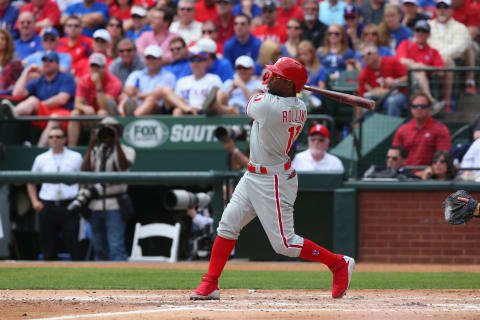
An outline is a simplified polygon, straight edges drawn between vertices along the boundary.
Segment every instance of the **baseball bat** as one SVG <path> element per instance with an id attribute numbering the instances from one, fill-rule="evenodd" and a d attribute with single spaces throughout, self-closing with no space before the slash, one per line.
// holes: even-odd
<path id="1" fill-rule="evenodd" d="M 304 89 L 327 97 L 334 100 L 345 103 L 350 105 L 367 109 L 371 110 L 375 110 L 375 101 L 361 97 L 349 94 L 334 91 L 330 90 L 322 89 L 313 86 L 309 86 L 305 85 Z"/>

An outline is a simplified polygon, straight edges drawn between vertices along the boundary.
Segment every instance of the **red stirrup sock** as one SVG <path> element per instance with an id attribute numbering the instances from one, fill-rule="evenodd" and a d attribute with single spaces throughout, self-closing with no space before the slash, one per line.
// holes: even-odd
<path id="1" fill-rule="evenodd" d="M 304 244 L 299 257 L 306 260 L 320 262 L 328 266 L 329 267 L 333 265 L 337 260 L 337 255 L 324 248 L 305 238 L 304 239 Z"/>
<path id="2" fill-rule="evenodd" d="M 221 274 L 228 259 L 230 254 L 235 246 L 236 240 L 231 240 L 227 239 L 217 236 L 212 249 L 210 261 L 208 271 L 208 275 L 216 278 L 220 277 Z"/>

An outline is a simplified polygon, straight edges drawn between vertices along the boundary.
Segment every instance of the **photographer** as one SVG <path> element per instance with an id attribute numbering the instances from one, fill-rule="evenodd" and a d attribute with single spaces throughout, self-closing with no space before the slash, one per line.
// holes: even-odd
<path id="1" fill-rule="evenodd" d="M 215 137 L 222 143 L 224 148 L 230 155 L 230 166 L 231 170 L 239 170 L 247 168 L 249 161 L 249 157 L 238 149 L 235 141 L 242 141 L 246 140 L 246 129 L 236 126 L 228 127 L 220 126 L 216 128 L 214 133 Z"/>
<path id="2" fill-rule="evenodd" d="M 126 221 L 131 213 L 123 210 L 130 206 L 118 203 L 123 199 L 129 200 L 127 194 L 127 184 L 105 184 L 96 199 L 92 199 L 89 204 L 89 208 L 91 212 L 90 222 L 92 227 L 92 237 L 95 254 L 95 260 L 126 260 L 127 256 L 125 245 L 125 237 Z M 135 153 L 134 149 L 120 143 L 120 137 L 122 136 L 123 126 L 115 119 L 111 117 L 106 117 L 100 123 L 98 128 L 91 131 L 90 141 L 81 167 L 81 171 L 105 172 L 126 171 L 130 169 L 135 159 Z"/>
<path id="3" fill-rule="evenodd" d="M 44 256 L 44 260 L 58 260 L 59 238 L 59 234 L 61 231 L 65 249 L 70 253 L 72 260 L 82 260 L 78 240 L 80 219 L 76 212 L 67 211 L 68 204 L 77 196 L 78 190 L 78 184 L 71 185 L 47 183 L 43 183 L 38 195 L 36 184 L 27 184 L 27 188 L 30 200 L 34 209 L 39 215 L 39 237 L 41 250 Z M 56 173 L 66 172 L 79 172 L 82 161 L 82 158 L 80 153 L 65 148 L 67 138 L 64 131 L 59 127 L 52 127 L 48 132 L 48 142 L 50 149 L 36 157 L 32 168 L 32 172 Z"/>

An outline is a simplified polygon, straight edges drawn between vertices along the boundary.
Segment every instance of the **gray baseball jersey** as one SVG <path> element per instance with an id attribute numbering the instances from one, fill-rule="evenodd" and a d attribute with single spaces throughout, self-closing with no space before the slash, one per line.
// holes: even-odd
<path id="1" fill-rule="evenodd" d="M 262 224 L 272 246 L 277 253 L 292 257 L 298 257 L 303 245 L 303 238 L 294 233 L 293 216 L 293 208 L 297 193 L 298 185 L 298 179 L 294 171 L 290 166 L 290 161 L 287 153 L 300 133 L 305 123 L 307 115 L 306 107 L 302 101 L 294 97 L 285 98 L 267 93 L 260 93 L 251 97 L 246 107 L 245 113 L 254 120 L 250 138 L 250 166 L 236 187 L 231 199 L 224 212 L 217 231 L 218 235 L 227 239 L 237 240 L 242 228 L 257 216 Z"/>

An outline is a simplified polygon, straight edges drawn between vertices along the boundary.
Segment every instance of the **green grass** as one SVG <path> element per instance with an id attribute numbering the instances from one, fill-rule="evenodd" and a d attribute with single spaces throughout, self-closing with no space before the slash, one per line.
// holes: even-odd
<path id="1" fill-rule="evenodd" d="M 204 270 L 171 270 L 127 268 L 123 269 L 111 268 L 0 268 L 0 289 L 144 289 L 148 290 L 173 289 L 190 289 L 197 286 Z M 380 272 L 354 272 L 351 285 L 351 289 L 480 289 L 480 278 L 477 273 Z M 237 288 L 260 289 L 331 289 L 331 272 L 279 271 L 249 271 L 227 270 L 222 276 L 220 283 L 222 288 L 230 289 Z"/>

